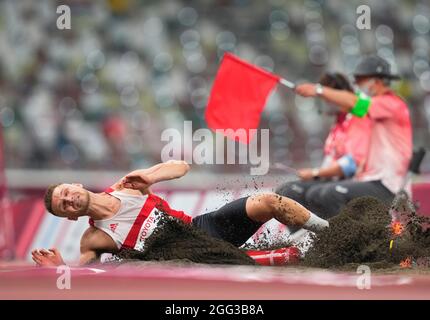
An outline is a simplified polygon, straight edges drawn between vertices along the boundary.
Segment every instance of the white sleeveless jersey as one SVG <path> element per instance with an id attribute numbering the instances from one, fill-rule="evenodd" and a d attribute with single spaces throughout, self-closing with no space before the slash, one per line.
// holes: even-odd
<path id="1" fill-rule="evenodd" d="M 145 195 L 135 195 L 113 190 L 110 188 L 104 191 L 121 200 L 121 205 L 119 210 L 112 218 L 101 220 L 96 220 L 90 219 L 90 224 L 108 234 L 115 242 L 118 248 L 131 248 L 136 250 L 143 251 L 145 242 L 158 226 L 162 216 L 167 214 L 181 220 L 186 223 L 191 223 L 192 218 L 181 211 L 172 210 L 166 201 L 159 197 L 153 194 Z"/>

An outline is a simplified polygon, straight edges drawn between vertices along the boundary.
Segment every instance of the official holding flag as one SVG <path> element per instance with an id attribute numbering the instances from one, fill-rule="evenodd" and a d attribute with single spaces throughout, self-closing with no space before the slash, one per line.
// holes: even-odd
<path id="1" fill-rule="evenodd" d="M 335 105 L 343 111 L 348 112 L 358 117 L 368 117 L 371 121 L 371 131 L 369 153 L 363 171 L 352 181 L 342 181 L 324 184 L 319 188 L 313 188 L 307 195 L 311 210 L 325 219 L 337 214 L 342 206 L 354 198 L 362 196 L 374 196 L 386 202 L 391 202 L 395 194 L 401 189 L 403 180 L 407 172 L 412 153 L 412 131 L 408 107 L 405 102 L 389 88 L 390 81 L 400 77 L 391 73 L 390 66 L 388 62 L 380 57 L 371 55 L 364 58 L 358 65 L 354 74 L 356 84 L 361 89 L 357 94 L 344 90 L 339 90 L 311 83 L 307 83 L 297 86 L 296 93 L 305 97 L 319 97 Z"/>
<path id="2" fill-rule="evenodd" d="M 321 164 L 318 168 L 305 168 L 297 171 L 299 180 L 287 182 L 277 188 L 276 193 L 284 195 L 297 201 L 306 207 L 310 206 L 307 202 L 311 198 L 307 195 L 312 193 L 312 189 L 319 189 L 325 184 L 343 179 L 351 179 L 356 175 L 360 174 L 364 168 L 368 155 L 371 131 L 371 120 L 367 117 L 355 117 L 351 113 L 343 112 L 335 106 L 330 106 L 330 111 L 325 114 L 334 115 L 336 119 L 331 127 L 324 146 L 324 157 Z M 322 85 L 326 87 L 353 92 L 352 86 L 345 75 L 338 73 L 325 73 L 318 82 Z"/>

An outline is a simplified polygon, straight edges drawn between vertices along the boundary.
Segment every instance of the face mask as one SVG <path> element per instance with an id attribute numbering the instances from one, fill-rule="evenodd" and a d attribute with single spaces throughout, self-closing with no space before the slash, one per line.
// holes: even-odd
<path id="1" fill-rule="evenodd" d="M 371 79 L 362 84 L 358 86 L 359 90 L 369 96 L 373 96 L 372 86 L 375 84 L 375 80 L 373 79 Z"/>

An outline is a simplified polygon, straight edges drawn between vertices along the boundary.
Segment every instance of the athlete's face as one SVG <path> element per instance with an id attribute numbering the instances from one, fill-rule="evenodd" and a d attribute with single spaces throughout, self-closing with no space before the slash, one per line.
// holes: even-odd
<path id="1" fill-rule="evenodd" d="M 66 217 L 71 220 L 77 220 L 78 217 L 86 214 L 89 204 L 89 192 L 83 188 L 82 184 L 61 184 L 55 188 L 52 195 L 52 209 L 54 213 L 58 216 L 62 217 Z"/>

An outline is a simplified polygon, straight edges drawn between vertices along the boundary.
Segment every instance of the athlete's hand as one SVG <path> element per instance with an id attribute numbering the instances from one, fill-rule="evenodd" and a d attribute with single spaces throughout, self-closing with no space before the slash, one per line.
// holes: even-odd
<path id="1" fill-rule="evenodd" d="M 33 261 L 35 261 L 38 266 L 56 266 L 65 265 L 65 263 L 59 251 L 55 248 L 52 248 L 48 250 L 44 249 L 37 249 L 32 251 L 32 257 Z"/>
<path id="2" fill-rule="evenodd" d="M 318 94 L 316 92 L 316 88 L 315 84 L 309 83 L 305 83 L 297 86 L 296 87 L 295 92 L 300 95 L 304 97 L 314 97 Z"/>
<path id="3" fill-rule="evenodd" d="M 125 188 L 133 189 L 138 190 L 144 190 L 151 186 L 153 183 L 152 179 L 147 175 L 142 173 L 130 173 L 123 178 L 121 182 L 121 185 Z"/>

